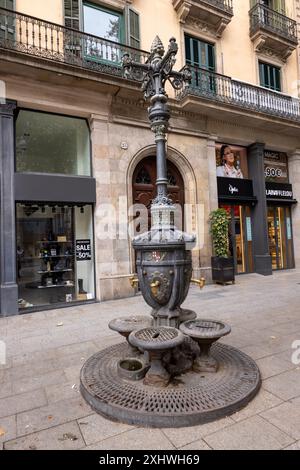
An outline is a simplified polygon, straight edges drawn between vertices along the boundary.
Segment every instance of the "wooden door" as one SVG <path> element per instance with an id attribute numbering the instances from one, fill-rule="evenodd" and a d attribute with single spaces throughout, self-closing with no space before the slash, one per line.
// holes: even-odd
<path id="1" fill-rule="evenodd" d="M 148 230 L 151 226 L 151 216 L 150 209 L 152 200 L 156 197 L 156 160 L 155 156 L 151 156 L 142 160 L 137 166 L 134 172 L 133 179 L 133 204 L 142 204 L 148 208 Z M 184 215 L 183 211 L 184 207 L 184 185 L 182 177 L 176 166 L 168 160 L 167 163 L 168 191 L 168 197 L 176 204 L 180 204 L 182 211 L 182 224 L 184 219 Z M 137 228 L 137 233 L 139 233 L 138 226 Z"/>

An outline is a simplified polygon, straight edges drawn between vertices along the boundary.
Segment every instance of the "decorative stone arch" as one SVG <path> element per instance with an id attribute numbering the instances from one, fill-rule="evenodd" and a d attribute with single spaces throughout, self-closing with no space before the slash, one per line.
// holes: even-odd
<path id="1" fill-rule="evenodd" d="M 185 209 L 194 208 L 191 212 L 191 216 L 187 215 L 184 230 L 190 233 L 195 233 L 198 237 L 198 225 L 197 221 L 198 215 L 195 209 L 197 204 L 202 200 L 201 196 L 197 187 L 195 173 L 190 163 L 182 153 L 172 147 L 168 146 L 167 157 L 177 168 L 181 174 L 184 184 L 184 189 Z M 145 158 L 156 154 L 156 145 L 149 145 L 139 150 L 128 162 L 126 177 L 127 199 L 128 208 L 133 204 L 132 183 L 134 172 L 138 163 Z M 199 251 L 195 250 L 193 257 L 194 261 L 193 263 L 194 267 L 199 267 Z M 133 272 L 134 270 L 134 256 L 132 247 L 130 242 L 130 263 Z"/>

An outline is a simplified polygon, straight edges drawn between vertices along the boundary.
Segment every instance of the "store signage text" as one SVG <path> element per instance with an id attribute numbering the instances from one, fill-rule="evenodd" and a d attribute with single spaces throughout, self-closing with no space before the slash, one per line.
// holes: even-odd
<path id="1" fill-rule="evenodd" d="M 293 192 L 292 185 L 290 184 L 278 183 L 266 182 L 266 195 L 267 199 L 271 199 L 273 198 L 285 200 L 293 200 Z"/>
<path id="2" fill-rule="evenodd" d="M 83 240 L 76 240 L 76 260 L 79 261 L 91 260 L 92 259 L 91 250 L 91 241 L 87 239 Z"/>
<path id="3" fill-rule="evenodd" d="M 239 193 L 239 191 L 237 187 L 233 186 L 230 184 L 229 186 L 229 190 L 231 194 L 238 193 Z"/>
<path id="4" fill-rule="evenodd" d="M 266 181 L 273 182 L 284 183 L 288 183 L 288 162 L 286 153 L 265 150 L 264 155 L 264 167 L 265 177 Z"/>
<path id="5" fill-rule="evenodd" d="M 270 197 L 282 197 L 293 198 L 293 193 L 292 191 L 288 191 L 280 190 L 268 189 L 270 190 L 266 190 L 266 195 Z"/>

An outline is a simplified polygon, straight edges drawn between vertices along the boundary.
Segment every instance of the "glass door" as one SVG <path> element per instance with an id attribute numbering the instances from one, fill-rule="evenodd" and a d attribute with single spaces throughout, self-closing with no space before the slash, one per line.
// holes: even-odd
<path id="1" fill-rule="evenodd" d="M 252 239 L 252 232 L 251 211 L 249 206 L 237 206 L 220 206 L 225 209 L 226 209 L 230 216 L 229 237 L 229 246 L 231 255 L 234 259 L 236 274 L 240 274 L 253 272 L 253 262 Z"/>
<path id="2" fill-rule="evenodd" d="M 291 211 L 289 207 L 278 207 L 268 206 L 268 225 L 269 247 L 270 253 L 272 260 L 272 266 L 273 270 L 286 269 L 294 268 L 294 260 L 293 245 L 292 232 Z"/>

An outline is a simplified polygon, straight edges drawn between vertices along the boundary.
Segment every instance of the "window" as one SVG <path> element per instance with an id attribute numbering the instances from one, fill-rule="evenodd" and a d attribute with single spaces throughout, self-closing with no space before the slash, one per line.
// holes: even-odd
<path id="1" fill-rule="evenodd" d="M 20 110 L 17 118 L 16 129 L 16 171 L 21 172 L 51 173 L 58 174 L 89 176 L 91 175 L 90 153 L 90 138 L 87 122 L 83 119 L 26 110 Z"/>
<path id="2" fill-rule="evenodd" d="M 285 15 L 286 8 L 285 7 L 285 0 L 250 0 L 250 8 L 252 8 L 257 4 L 261 4 L 273 10 Z"/>
<path id="3" fill-rule="evenodd" d="M 116 12 L 111 11 L 104 9 L 92 4 L 83 4 L 83 26 L 84 32 L 116 42 L 122 42 L 123 36 L 123 19 L 122 15 Z"/>
<path id="4" fill-rule="evenodd" d="M 56 304 L 95 299 L 94 271 L 92 205 L 74 205 L 30 203 L 17 203 L 16 211 L 17 221 L 16 225 L 17 231 L 17 275 L 19 296 L 18 301 L 20 311 L 30 308 L 41 308 Z"/>
<path id="5" fill-rule="evenodd" d="M 140 35 L 139 14 L 127 5 L 124 10 L 124 14 L 120 12 L 114 11 L 86 1 L 80 0 L 64 0 L 64 8 L 65 26 L 78 30 L 82 30 L 87 33 L 110 40 L 117 42 L 125 43 L 125 38 L 127 44 L 132 47 L 140 48 Z"/>
<path id="6" fill-rule="evenodd" d="M 281 89 L 280 68 L 276 67 L 272 65 L 260 62 L 259 63 L 260 85 L 266 88 L 277 91 L 281 91 Z"/>
<path id="7" fill-rule="evenodd" d="M 201 90 L 205 95 L 216 94 L 217 83 L 214 76 L 211 72 L 215 72 L 215 56 L 214 45 L 200 40 L 187 35 L 185 35 L 185 44 L 186 64 L 196 67 L 192 72 L 192 85 Z M 205 69 L 208 71 L 206 72 L 197 68 Z"/>
<path id="8" fill-rule="evenodd" d="M 200 40 L 187 35 L 185 35 L 185 43 L 186 63 L 193 66 L 204 68 L 210 71 L 215 71 L 215 58 L 214 45 L 209 43 L 204 42 Z"/>

